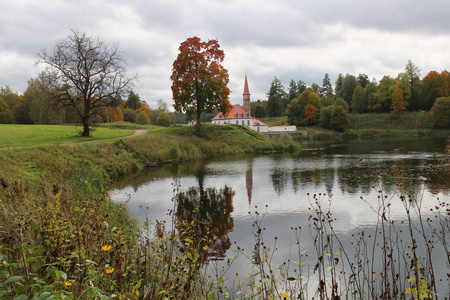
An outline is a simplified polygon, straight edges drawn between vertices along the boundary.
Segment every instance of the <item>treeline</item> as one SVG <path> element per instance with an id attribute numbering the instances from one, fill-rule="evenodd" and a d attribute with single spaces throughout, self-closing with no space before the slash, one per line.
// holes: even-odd
<path id="1" fill-rule="evenodd" d="M 328 73 L 324 77 L 322 86 L 314 83 L 309 87 L 302 81 L 291 80 L 286 91 L 281 81 L 275 77 L 267 94 L 267 100 L 254 102 L 252 106 L 253 115 L 257 118 L 287 116 L 288 123 L 299 126 L 308 126 L 320 123 L 322 127 L 343 130 L 348 122 L 348 116 L 349 112 L 362 113 L 377 113 L 390 112 L 397 116 L 403 111 L 431 110 L 439 97 L 450 97 L 450 73 L 445 70 L 441 72 L 431 71 L 420 80 L 420 69 L 409 60 L 404 71 L 393 78 L 386 74 L 379 82 L 375 79 L 370 80 L 367 74 L 361 74 L 357 76 L 349 74 L 344 75 L 339 74 L 333 89 Z M 450 127 L 449 117 L 445 118 L 444 114 L 450 115 L 450 99 L 438 100 L 438 108 L 431 111 L 437 127 Z M 334 123 L 331 115 L 335 114 Z"/>
<path id="2" fill-rule="evenodd" d="M 55 98 L 55 94 L 48 83 L 46 75 L 42 73 L 35 79 L 29 79 L 26 91 L 21 95 L 15 92 L 8 86 L 0 87 L 0 124 L 70 124 L 79 123 L 80 119 L 74 107 L 70 106 L 64 106 Z M 144 125 L 149 124 L 163 126 L 171 126 L 171 124 L 187 123 L 192 120 L 192 117 L 180 112 L 170 112 L 167 103 L 161 99 L 158 100 L 157 107 L 151 108 L 146 101 L 142 100 L 138 94 L 130 91 L 126 99 L 116 99 L 112 101 L 110 106 L 104 106 L 95 108 L 95 113 L 92 117 L 89 123 L 124 122 L 130 122 Z M 204 121 L 210 121 L 213 116 L 206 114 L 203 117 Z"/>

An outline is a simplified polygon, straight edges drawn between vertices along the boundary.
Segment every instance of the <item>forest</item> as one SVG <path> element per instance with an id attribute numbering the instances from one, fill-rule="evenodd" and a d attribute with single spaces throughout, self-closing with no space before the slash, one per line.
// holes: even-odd
<path id="1" fill-rule="evenodd" d="M 419 67 L 409 60 L 404 71 L 394 78 L 386 74 L 379 82 L 374 77 L 371 81 L 368 75 L 339 74 L 333 85 L 327 72 L 324 76 L 322 85 L 314 83 L 309 87 L 301 80 L 291 80 L 286 88 L 276 76 L 271 83 L 265 99 L 252 102 L 252 115 L 258 118 L 286 117 L 289 124 L 300 126 L 311 126 L 316 125 L 337 130 L 344 130 L 348 124 L 349 113 L 381 113 L 390 112 L 397 118 L 404 111 L 430 111 L 435 127 L 450 128 L 450 73 L 446 70 L 440 71 L 430 71 L 421 79 Z M 0 87 L 0 124 L 71 124 L 80 122 L 74 108 L 67 106 L 58 106 L 52 98 L 50 79 L 46 73 L 42 73 L 36 78 L 30 79 L 23 95 L 13 92 L 9 86 Z M 127 98 L 112 101 L 110 106 L 95 107 L 95 114 L 90 118 L 90 123 L 128 122 L 166 126 L 188 122 L 193 119 L 192 115 L 179 112 L 172 112 L 165 101 L 160 99 L 156 108 L 152 108 L 136 93 L 130 91 Z M 216 114 L 202 114 L 202 121 L 207 122 Z"/>

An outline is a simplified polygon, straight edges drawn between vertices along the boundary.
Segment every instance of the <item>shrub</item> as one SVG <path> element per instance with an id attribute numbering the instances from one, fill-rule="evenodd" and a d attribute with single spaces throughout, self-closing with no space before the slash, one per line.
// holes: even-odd
<path id="1" fill-rule="evenodd" d="M 158 116 L 156 120 L 156 125 L 166 127 L 170 127 L 171 123 L 171 120 L 169 114 L 165 112 L 161 112 Z"/>
<path id="2" fill-rule="evenodd" d="M 327 129 L 330 128 L 330 124 L 332 108 L 333 107 L 329 106 L 327 107 L 323 107 L 320 112 L 320 126 Z"/>
<path id="3" fill-rule="evenodd" d="M 348 115 L 350 107 L 349 106 L 346 101 L 342 98 L 337 98 L 335 102 L 335 106 L 342 106 L 347 113 Z"/>
<path id="4" fill-rule="evenodd" d="M 142 125 L 146 125 L 150 124 L 150 120 L 147 115 L 144 111 L 140 111 L 136 116 L 136 123 Z"/>
<path id="5" fill-rule="evenodd" d="M 450 97 L 439 97 L 441 98 L 437 98 L 435 104 L 432 106 L 430 114 L 433 121 L 435 127 L 446 128 L 450 128 Z"/>
<path id="6" fill-rule="evenodd" d="M 343 131 L 348 126 L 349 122 L 349 117 L 347 113 L 343 107 L 341 106 L 335 106 L 332 111 L 331 113 L 330 128 L 333 129 L 337 131 Z"/>
<path id="7" fill-rule="evenodd" d="M 134 111 L 132 109 L 128 108 L 124 108 L 123 110 L 122 108 L 123 120 L 123 121 L 128 122 L 136 123 L 136 115 Z"/>

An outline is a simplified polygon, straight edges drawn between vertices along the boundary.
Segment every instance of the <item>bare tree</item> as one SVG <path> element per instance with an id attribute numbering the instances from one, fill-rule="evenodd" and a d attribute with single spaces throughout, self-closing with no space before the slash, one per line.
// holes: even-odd
<path id="1" fill-rule="evenodd" d="M 83 32 L 71 29 L 71 34 L 65 39 L 58 42 L 52 52 L 45 50 L 40 51 L 37 63 L 46 65 L 46 72 L 55 79 L 51 82 L 58 92 L 56 100 L 62 106 L 74 108 L 83 125 L 83 136 L 90 136 L 89 120 L 96 114 L 95 108 L 111 105 L 117 99 L 123 95 L 133 83 L 137 76 L 128 77 L 126 73 L 126 63 L 118 49 L 118 44 L 106 44 L 98 37 L 92 37 Z"/>

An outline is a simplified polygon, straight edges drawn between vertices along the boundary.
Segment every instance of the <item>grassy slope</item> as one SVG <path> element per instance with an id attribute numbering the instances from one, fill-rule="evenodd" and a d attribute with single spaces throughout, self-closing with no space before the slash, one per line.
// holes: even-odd
<path id="1" fill-rule="evenodd" d="M 42 279 L 41 286 L 33 286 L 27 293 L 37 290 L 47 290 L 52 286 L 57 291 L 58 280 L 48 277 L 48 267 L 41 262 L 54 263 L 79 285 L 79 291 L 91 288 L 68 268 L 57 262 L 76 254 L 96 262 L 104 260 L 100 248 L 105 244 L 112 244 L 115 249 L 123 249 L 117 259 L 136 257 L 138 250 L 130 220 L 124 207 L 118 207 L 109 202 L 106 193 L 109 183 L 123 175 L 138 171 L 149 161 L 155 161 L 159 163 L 172 162 L 224 154 L 263 151 L 275 151 L 297 148 L 298 144 L 288 138 L 280 139 L 267 139 L 253 131 L 237 126 L 205 126 L 200 132 L 191 127 L 165 128 L 154 127 L 148 135 L 105 143 L 75 144 L 67 144 L 55 145 L 49 132 L 37 144 L 47 143 L 47 146 L 37 147 L 1 148 L 0 153 L 0 292 L 2 280 L 9 278 L 7 274 L 22 276 L 21 284 L 31 284 L 32 276 L 27 275 L 32 268 L 33 275 Z M 102 285 L 110 279 L 123 282 L 120 269 L 117 265 L 115 273 L 104 279 L 104 265 L 90 265 L 88 276 L 94 276 L 96 285 L 102 290 L 107 288 Z M 20 261 L 23 256 L 21 252 L 38 259 L 20 264 L 13 269 L 2 269 L 2 260 Z M 116 288 L 122 292 L 127 290 L 126 284 L 136 285 L 138 279 L 130 275 L 124 285 Z M 130 261 L 120 263 L 124 266 L 134 263 Z M 50 247 L 52 251 L 44 250 Z M 22 143 L 18 137 L 18 144 Z"/>
<path id="2" fill-rule="evenodd" d="M 81 137 L 80 134 L 81 128 L 79 127 L 58 125 L 29 125 L 7 124 L 0 124 L 0 148 L 5 147 L 19 147 L 40 146 L 64 143 L 65 142 L 78 142 L 99 139 L 113 138 L 130 135 L 134 132 L 129 129 L 113 130 L 105 128 L 95 128 L 92 132 L 91 137 L 87 138 Z"/>

